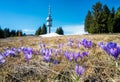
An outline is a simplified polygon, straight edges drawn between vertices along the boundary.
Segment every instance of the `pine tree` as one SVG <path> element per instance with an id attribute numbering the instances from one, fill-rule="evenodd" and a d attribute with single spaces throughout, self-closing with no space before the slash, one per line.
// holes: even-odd
<path id="1" fill-rule="evenodd" d="M 64 31 L 63 31 L 62 27 L 60 27 L 56 29 L 56 33 L 62 35 L 64 35 Z"/>
<path id="2" fill-rule="evenodd" d="M 6 28 L 4 29 L 5 37 L 9 37 L 10 36 L 10 32 L 9 28 Z"/>
<path id="3" fill-rule="evenodd" d="M 114 20 L 115 12 L 114 7 L 113 7 L 111 12 L 108 18 L 107 25 L 109 33 L 113 33 L 114 24 Z"/>
<path id="4" fill-rule="evenodd" d="M 41 34 L 47 34 L 47 28 L 45 24 L 44 23 L 41 30 Z"/>
<path id="5" fill-rule="evenodd" d="M 101 25 L 102 27 L 101 23 L 102 19 L 101 20 L 102 16 L 102 4 L 99 2 L 98 2 L 94 5 L 93 6 L 93 15 L 94 19 L 93 17 L 94 21 L 93 20 L 94 24 L 93 27 L 94 25 L 97 30 L 95 30 L 95 33 L 101 33 L 101 27 L 102 29 Z"/>
<path id="6" fill-rule="evenodd" d="M 3 29 L 0 27 L 0 38 L 5 38 L 5 34 Z"/>
<path id="7" fill-rule="evenodd" d="M 41 35 L 41 25 L 36 31 L 35 35 Z"/>
<path id="8" fill-rule="evenodd" d="M 92 20 L 92 16 L 90 11 L 89 10 L 85 19 L 85 27 L 84 28 L 85 32 L 89 32 L 90 26 Z"/>
<path id="9" fill-rule="evenodd" d="M 17 34 L 15 30 L 11 30 L 10 35 L 12 37 L 16 36 L 16 34 Z"/>
<path id="10" fill-rule="evenodd" d="M 107 5 L 104 5 L 103 8 L 103 13 L 102 17 L 103 15 L 102 20 L 102 33 L 108 33 L 108 20 L 110 13 L 110 11 Z"/>
<path id="11" fill-rule="evenodd" d="M 120 33 L 120 6 L 117 10 L 117 11 L 114 18 L 115 22 L 114 20 L 114 25 L 113 32 L 116 33 Z"/>
<path id="12" fill-rule="evenodd" d="M 57 27 L 56 32 L 58 35 L 59 33 L 59 29 Z"/>
<path id="13" fill-rule="evenodd" d="M 88 12 L 85 19 L 85 28 L 84 26 L 85 31 L 88 31 L 90 33 L 110 33 L 108 32 L 113 33 L 119 33 L 120 31 L 120 9 L 119 7 L 116 13 L 113 7 L 111 11 L 110 10 L 107 5 L 106 5 L 101 6 L 103 5 L 99 2 L 96 3 L 96 4 L 92 6 L 92 11 L 90 12 L 89 10 Z"/>

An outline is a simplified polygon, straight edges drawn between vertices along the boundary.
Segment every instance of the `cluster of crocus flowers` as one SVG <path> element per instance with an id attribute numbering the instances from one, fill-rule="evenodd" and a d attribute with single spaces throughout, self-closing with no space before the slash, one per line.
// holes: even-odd
<path id="1" fill-rule="evenodd" d="M 4 52 L 3 51 L 0 55 L 0 64 L 6 63 L 5 62 L 5 58 L 9 56 L 10 56 L 14 57 L 16 54 L 17 50 L 15 48 L 11 48 L 11 49 L 6 48 L 5 47 Z"/>
<path id="2" fill-rule="evenodd" d="M 99 42 L 98 45 L 100 47 L 110 56 L 113 56 L 116 61 L 117 62 L 119 54 L 120 54 L 120 46 L 116 45 L 118 44 L 114 42 L 109 42 L 105 44 L 103 42 Z M 118 66 L 117 63 L 116 66 Z"/>
<path id="3" fill-rule="evenodd" d="M 88 51 L 84 51 L 80 53 L 79 51 L 77 52 L 67 51 L 69 50 L 64 51 L 62 50 L 65 45 L 66 44 L 58 44 L 57 48 L 48 48 L 46 44 L 40 43 L 40 52 L 34 51 L 34 49 L 30 47 L 26 47 L 12 48 L 11 49 L 7 48 L 6 48 L 2 54 L 0 54 L 0 64 L 4 63 L 5 62 L 5 58 L 9 56 L 15 57 L 17 55 L 23 55 L 27 62 L 29 62 L 33 55 L 36 55 L 41 54 L 41 55 L 43 59 L 43 61 L 51 63 L 52 62 L 54 64 L 58 64 L 59 61 L 56 59 L 58 59 L 58 55 L 64 56 L 62 55 L 64 55 L 66 59 L 70 62 L 72 61 L 79 62 L 76 60 L 81 59 L 85 56 L 89 57 L 88 56 Z M 74 46 L 78 45 L 77 46 L 79 49 L 81 44 L 82 45 L 86 48 L 91 48 L 92 46 L 92 42 L 85 39 L 84 39 L 81 41 L 77 40 L 76 43 L 76 44 L 74 42 L 72 39 L 69 39 L 67 46 L 70 46 L 70 48 L 73 48 L 74 44 L 76 45 Z M 83 68 L 77 65 L 76 65 L 75 69 L 78 76 L 79 74 L 79 76 L 84 72 Z"/>
<path id="4" fill-rule="evenodd" d="M 84 72 L 85 71 L 85 67 L 81 66 L 79 66 L 78 63 L 75 67 L 75 71 L 78 77 L 79 76 L 80 77 Z"/>
<path id="5" fill-rule="evenodd" d="M 79 59 L 80 58 L 81 59 L 85 56 L 89 57 L 88 56 L 88 52 L 85 52 L 85 51 L 80 54 L 80 52 L 74 53 L 76 52 L 70 52 L 66 51 L 65 50 L 64 55 L 69 61 L 75 60 L 76 62 L 78 58 Z"/>
<path id="6" fill-rule="evenodd" d="M 92 48 L 92 41 L 91 40 L 83 39 L 81 41 L 77 39 L 75 40 L 77 41 L 74 43 L 75 42 L 71 39 L 69 39 L 67 45 L 71 47 L 73 47 L 73 45 L 76 43 L 77 48 L 80 48 L 81 44 L 82 45 L 86 48 Z"/>
<path id="7" fill-rule="evenodd" d="M 40 52 L 42 54 L 44 61 L 49 62 L 50 62 L 51 59 L 52 49 L 51 49 L 43 48 L 45 49 L 41 49 Z"/>
<path id="8" fill-rule="evenodd" d="M 42 56 L 44 61 L 48 63 L 49 61 L 49 63 L 52 62 L 54 64 L 58 64 L 58 61 L 54 58 L 59 54 L 57 53 L 61 53 L 61 50 L 59 49 L 54 49 L 50 48 L 50 49 L 43 45 L 46 45 L 42 43 L 40 45 L 41 50 L 40 48 L 40 53 Z"/>
<path id="9" fill-rule="evenodd" d="M 4 52 L 0 54 L 0 62 L 3 63 L 5 62 L 5 58 L 10 56 L 15 57 L 15 56 L 20 54 L 22 52 L 26 60 L 29 62 L 29 61 L 32 57 L 33 54 L 39 54 L 32 49 L 33 48 L 27 47 L 20 47 L 18 48 L 13 48 L 9 49 L 9 48 L 4 49 Z"/>
<path id="10" fill-rule="evenodd" d="M 82 45 L 86 48 L 91 48 L 92 46 L 92 41 L 90 41 L 86 39 L 82 39 L 81 44 Z"/>
<path id="11" fill-rule="evenodd" d="M 33 53 L 33 49 L 29 47 L 25 48 L 23 47 L 22 51 L 23 51 L 25 59 L 29 62 L 29 61 L 32 57 Z"/>

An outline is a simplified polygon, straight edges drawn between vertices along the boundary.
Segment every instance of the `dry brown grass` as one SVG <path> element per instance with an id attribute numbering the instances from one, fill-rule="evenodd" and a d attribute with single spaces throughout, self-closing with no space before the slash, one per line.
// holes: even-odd
<path id="1" fill-rule="evenodd" d="M 120 45 L 120 34 L 103 34 L 101 35 L 76 35 L 56 37 L 48 38 L 42 38 L 33 36 L 19 37 L 13 37 L 5 39 L 0 39 L 0 52 L 2 52 L 4 48 L 9 47 L 9 48 L 14 47 L 18 48 L 18 47 L 22 46 L 29 47 L 35 48 L 34 49 L 39 51 L 39 43 L 41 42 L 46 44 L 48 48 L 57 48 L 58 44 L 60 44 L 64 43 L 64 45 L 66 45 L 68 41 L 69 38 L 73 39 L 74 41 L 77 39 L 81 40 L 81 39 L 85 38 L 89 40 L 92 40 L 93 44 L 93 47 L 90 49 L 86 49 L 82 47 L 79 48 L 81 49 L 76 48 L 76 46 L 75 44 L 73 48 L 67 47 L 69 46 L 64 46 L 62 50 L 64 51 L 66 50 L 76 52 L 81 51 L 79 52 L 85 51 L 89 51 L 89 56 L 77 61 L 80 65 L 86 66 L 86 70 L 84 74 L 81 77 L 79 81 L 80 82 L 120 82 L 120 67 L 116 68 L 115 65 L 114 59 L 111 57 L 109 61 L 106 53 L 97 46 L 97 43 L 101 41 L 107 42 L 111 41 L 116 42 Z M 75 80 L 76 75 L 74 70 L 74 66 L 77 64 L 73 61 L 74 62 L 68 62 L 64 56 L 62 55 L 64 54 L 59 54 L 56 59 L 60 61 L 60 63 L 56 65 L 55 65 L 51 63 L 45 63 L 42 58 L 41 55 L 35 56 L 34 55 L 28 64 L 25 59 L 21 56 L 15 57 L 16 58 L 10 57 L 6 58 L 6 62 L 2 65 L 0 67 L 0 82 L 76 82 L 76 78 Z M 119 59 L 119 66 L 120 64 L 120 57 Z"/>

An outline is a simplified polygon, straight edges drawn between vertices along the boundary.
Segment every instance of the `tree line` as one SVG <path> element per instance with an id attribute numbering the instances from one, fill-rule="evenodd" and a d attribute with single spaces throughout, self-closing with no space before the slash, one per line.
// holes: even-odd
<path id="1" fill-rule="evenodd" d="M 45 24 L 43 24 L 41 28 L 41 26 L 36 30 L 35 35 L 38 35 L 47 34 L 47 28 Z M 64 31 L 63 31 L 62 27 L 60 27 L 56 29 L 56 33 L 62 35 L 64 35 Z"/>
<path id="2" fill-rule="evenodd" d="M 21 31 L 23 30 L 16 30 L 18 31 L 14 30 L 10 30 L 9 28 L 4 28 L 3 30 L 0 26 L 0 38 L 14 37 L 17 36 L 25 36 L 26 34 Z M 45 24 L 43 24 L 42 28 L 41 26 L 36 30 L 35 35 L 38 35 L 47 34 L 47 28 Z M 62 27 L 60 27 L 56 29 L 56 33 L 62 35 L 64 35 L 64 31 L 63 31 Z"/>
<path id="3" fill-rule="evenodd" d="M 85 18 L 84 30 L 89 33 L 120 33 L 120 6 L 117 10 L 116 12 L 113 6 L 112 9 L 108 9 L 110 8 L 106 5 L 107 4 L 103 5 L 99 2 L 96 3 L 96 4 L 92 6 L 92 11 L 89 10 Z"/>
<path id="4" fill-rule="evenodd" d="M 25 33 L 23 34 L 24 33 L 20 30 L 15 31 L 17 30 L 11 30 L 8 28 L 2 29 L 0 26 L 0 38 L 4 38 L 17 36 L 22 36 L 27 35 Z"/>

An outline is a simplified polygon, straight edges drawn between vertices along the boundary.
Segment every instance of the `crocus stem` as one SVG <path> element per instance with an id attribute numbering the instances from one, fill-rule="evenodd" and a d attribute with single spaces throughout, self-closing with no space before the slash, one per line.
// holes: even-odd
<path id="1" fill-rule="evenodd" d="M 110 61 L 110 56 L 108 56 L 108 61 Z"/>
<path id="2" fill-rule="evenodd" d="M 79 77 L 77 75 L 76 80 L 76 82 L 79 82 Z"/>
<path id="3" fill-rule="evenodd" d="M 118 67 L 118 63 L 119 62 L 115 61 L 116 63 L 116 67 Z"/>

